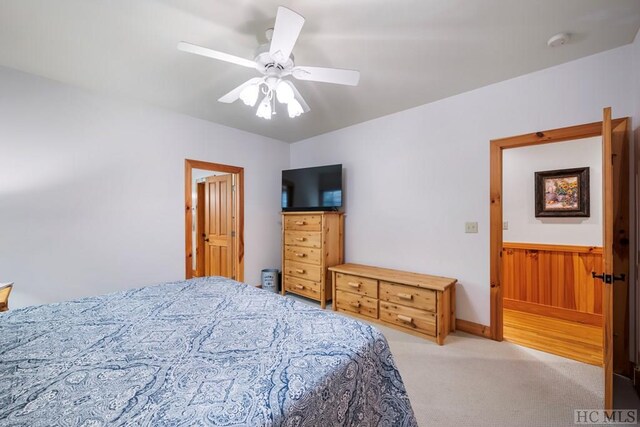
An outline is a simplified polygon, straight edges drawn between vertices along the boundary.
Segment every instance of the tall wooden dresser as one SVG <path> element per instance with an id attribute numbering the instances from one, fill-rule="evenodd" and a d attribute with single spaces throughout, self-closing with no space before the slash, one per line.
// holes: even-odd
<path id="1" fill-rule="evenodd" d="M 326 308 L 326 304 L 332 297 L 332 277 L 327 269 L 332 266 L 342 264 L 344 260 L 343 241 L 344 219 L 343 213 L 337 212 L 286 212 L 282 214 L 283 265 L 282 269 L 283 277 L 282 295 L 288 292 L 297 294 L 320 302 L 322 308 Z"/>

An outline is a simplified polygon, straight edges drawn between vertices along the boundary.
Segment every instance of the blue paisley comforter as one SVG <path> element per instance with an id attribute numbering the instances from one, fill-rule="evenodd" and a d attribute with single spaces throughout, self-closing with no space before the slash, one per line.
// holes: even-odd
<path id="1" fill-rule="evenodd" d="M 236 426 L 415 426 L 416 422 L 403 384 L 383 334 L 369 325 L 227 279 L 213 277 L 165 284 L 68 302 L 26 308 L 0 314 L 0 426 Z"/>

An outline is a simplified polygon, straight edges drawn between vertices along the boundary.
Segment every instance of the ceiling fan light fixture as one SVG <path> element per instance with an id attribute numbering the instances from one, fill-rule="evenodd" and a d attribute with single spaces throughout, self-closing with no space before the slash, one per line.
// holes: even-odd
<path id="1" fill-rule="evenodd" d="M 294 93 L 289 83 L 289 82 L 282 80 L 278 83 L 276 90 L 276 96 L 278 101 L 283 104 L 289 104 L 294 98 Z"/>
<path id="2" fill-rule="evenodd" d="M 296 99 L 292 99 L 288 104 L 287 109 L 288 109 L 288 113 L 290 118 L 294 118 L 300 116 L 304 111 L 301 105 Z"/>
<path id="3" fill-rule="evenodd" d="M 219 102 L 230 104 L 240 99 L 248 106 L 255 107 L 261 93 L 265 95 L 256 111 L 256 116 L 270 120 L 272 115 L 276 115 L 276 102 L 286 105 L 289 117 L 294 118 L 310 110 L 309 106 L 290 79 L 284 79 L 290 77 L 299 80 L 354 86 L 359 85 L 360 71 L 334 68 L 302 66 L 296 66 L 292 51 L 305 22 L 305 18 L 287 7 L 278 6 L 274 27 L 266 32 L 268 42 L 258 47 L 252 60 L 185 42 L 178 42 L 178 50 L 253 69 L 263 76 L 252 78 L 219 98 Z"/>
<path id="4" fill-rule="evenodd" d="M 256 116 L 268 120 L 270 120 L 272 115 L 271 100 L 269 99 L 269 95 L 266 95 L 261 102 L 256 112 Z"/>
<path id="5" fill-rule="evenodd" d="M 253 107 L 256 103 L 258 98 L 259 92 L 259 85 L 255 84 L 252 84 L 245 87 L 241 92 L 239 97 L 243 101 L 245 105 Z"/>

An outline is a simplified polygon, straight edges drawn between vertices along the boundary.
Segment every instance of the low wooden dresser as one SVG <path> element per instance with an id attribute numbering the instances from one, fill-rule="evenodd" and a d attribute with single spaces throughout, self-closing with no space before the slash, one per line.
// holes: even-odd
<path id="1" fill-rule="evenodd" d="M 283 277 L 282 296 L 288 291 L 320 302 L 322 308 L 326 307 L 326 302 L 332 299 L 332 278 L 327 268 L 344 262 L 343 253 L 343 239 L 344 217 L 341 212 L 287 212 L 282 214 L 283 264 Z"/>
<path id="2" fill-rule="evenodd" d="M 333 277 L 333 309 L 371 320 L 378 321 L 390 326 L 433 340 L 442 345 L 449 332 L 455 331 L 455 291 L 456 279 L 428 275 L 354 264 L 344 264 L 329 268 Z"/>

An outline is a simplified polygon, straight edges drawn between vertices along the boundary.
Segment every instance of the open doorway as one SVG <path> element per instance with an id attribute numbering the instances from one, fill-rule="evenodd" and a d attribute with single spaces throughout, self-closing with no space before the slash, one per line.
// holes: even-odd
<path id="1" fill-rule="evenodd" d="M 603 110 L 603 121 L 593 123 L 493 140 L 490 144 L 490 292 L 491 338 L 502 342 L 504 335 L 504 298 L 505 294 L 503 225 L 503 150 L 595 137 L 600 137 L 602 144 L 602 233 L 602 265 L 599 271 L 596 264 L 590 268 L 591 278 L 598 280 L 601 285 L 601 296 L 602 364 L 604 376 L 604 408 L 608 410 L 613 408 L 613 372 L 629 377 L 633 355 L 630 346 L 636 323 L 630 318 L 629 293 L 636 290 L 628 284 L 635 284 L 635 275 L 629 276 L 637 269 L 630 267 L 630 253 L 634 243 L 630 238 L 635 212 L 629 208 L 629 118 L 612 119 L 610 107 Z"/>
<path id="2" fill-rule="evenodd" d="M 505 340 L 521 345 L 601 367 L 603 358 L 602 282 L 591 276 L 603 270 L 602 137 L 595 136 L 554 143 L 521 147 L 505 150 L 503 154 L 503 216 L 502 239 L 503 334 Z"/>
<path id="3" fill-rule="evenodd" d="M 240 281 L 244 280 L 244 198 L 243 194 L 244 168 L 232 166 L 187 159 L 185 164 L 185 278 L 208 276 L 221 276 Z"/>

